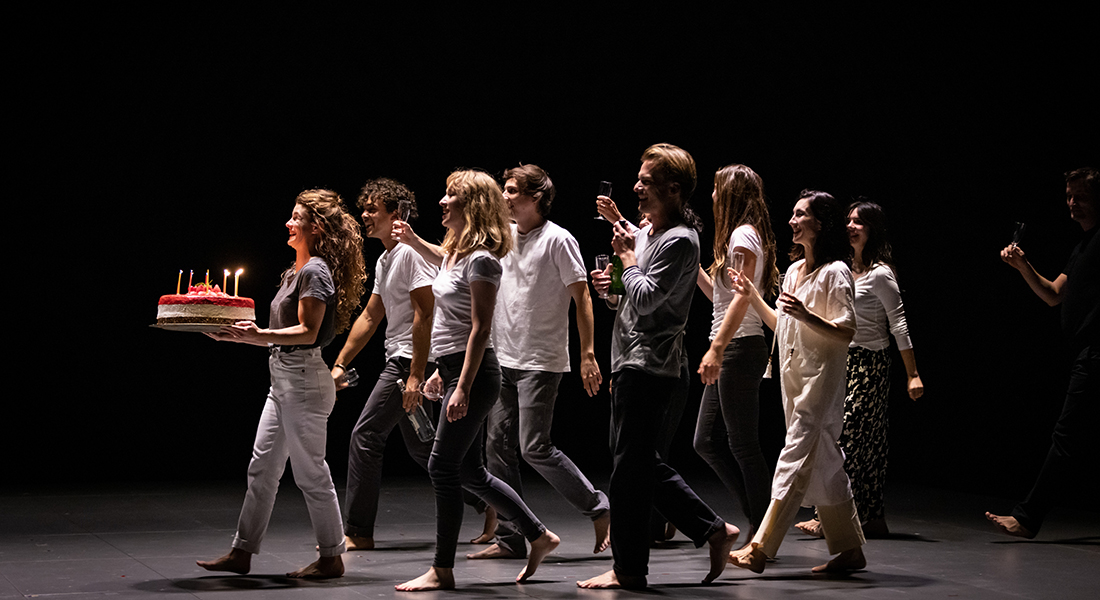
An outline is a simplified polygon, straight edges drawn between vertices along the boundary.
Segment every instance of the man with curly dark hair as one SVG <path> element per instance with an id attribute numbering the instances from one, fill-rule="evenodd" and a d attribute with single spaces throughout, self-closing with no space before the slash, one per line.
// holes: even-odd
<path id="1" fill-rule="evenodd" d="M 348 551 L 374 548 L 373 532 L 377 513 L 384 450 L 389 433 L 399 424 L 409 455 L 426 470 L 433 442 L 421 442 L 406 414 L 422 401 L 417 389 L 425 377 L 431 335 L 434 300 L 431 286 L 438 270 L 405 244 L 400 244 L 390 236 L 392 223 L 397 220 L 409 221 L 417 217 L 416 195 L 404 185 L 387 177 L 368 181 L 359 195 L 365 237 L 379 239 L 386 249 L 376 263 L 373 289 L 365 309 L 356 320 L 331 372 L 339 390 L 348 386 L 345 377 L 347 366 L 367 344 L 385 317 L 387 324 L 385 335 L 386 362 L 353 430 L 350 443 L 344 532 Z M 398 387 L 405 381 L 405 394 Z"/>

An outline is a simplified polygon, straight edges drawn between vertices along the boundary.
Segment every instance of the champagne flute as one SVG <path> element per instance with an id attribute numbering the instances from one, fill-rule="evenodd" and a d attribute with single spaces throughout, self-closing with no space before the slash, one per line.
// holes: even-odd
<path id="1" fill-rule="evenodd" d="M 595 257 L 595 262 L 596 270 L 603 272 L 605 272 L 610 262 L 610 256 L 606 254 L 600 254 Z M 600 293 L 600 298 L 606 300 L 608 297 L 607 291 Z"/>
<path id="2" fill-rule="evenodd" d="M 606 273 L 608 264 L 612 263 L 612 258 L 607 254 L 596 254 L 596 270 L 602 273 Z M 601 292 L 598 296 L 604 299 L 607 299 L 607 292 Z"/>
<path id="3" fill-rule="evenodd" d="M 779 286 L 779 295 L 781 295 L 785 290 L 784 286 L 786 278 L 786 274 L 780 274 L 778 286 Z M 780 310 L 781 317 L 785 319 L 789 318 L 788 314 Z M 779 304 L 778 295 L 777 297 L 777 309 Z"/>
<path id="4" fill-rule="evenodd" d="M 1026 224 L 1022 222 L 1016 222 L 1014 234 L 1012 239 L 1011 246 L 1014 248 L 1018 246 L 1026 229 Z"/>
<path id="5" fill-rule="evenodd" d="M 739 273 L 743 270 L 744 266 L 744 261 L 745 257 L 743 252 L 739 251 L 734 251 L 732 255 L 732 267 L 735 272 Z"/>
<path id="6" fill-rule="evenodd" d="M 599 184 L 597 196 L 605 196 L 610 198 L 612 190 L 612 183 L 607 181 L 601 181 Z M 597 216 L 593 219 L 608 221 L 601 214 L 597 214 Z"/>

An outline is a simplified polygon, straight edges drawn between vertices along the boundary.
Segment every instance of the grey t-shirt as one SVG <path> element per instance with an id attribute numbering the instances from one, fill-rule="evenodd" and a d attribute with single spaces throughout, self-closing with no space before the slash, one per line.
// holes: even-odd
<path id="1" fill-rule="evenodd" d="M 336 293 L 330 270 L 326 262 L 321 257 L 313 257 L 297 272 L 288 271 L 284 276 L 283 282 L 277 294 L 270 305 L 270 329 L 278 329 L 298 325 L 298 306 L 300 298 L 310 297 L 323 301 L 326 306 L 324 317 L 315 343 L 306 347 L 323 347 L 330 343 L 335 336 L 334 325 L 336 302 Z"/>
<path id="2" fill-rule="evenodd" d="M 635 232 L 636 248 L 642 247 L 641 239 L 644 235 L 644 247 L 637 255 L 637 266 L 624 270 L 622 278 L 626 292 L 619 304 L 612 340 L 612 372 L 633 368 L 656 376 L 679 377 L 683 350 L 683 339 L 696 282 L 700 252 L 697 232 L 687 226 L 678 225 L 652 235 L 650 226 Z"/>

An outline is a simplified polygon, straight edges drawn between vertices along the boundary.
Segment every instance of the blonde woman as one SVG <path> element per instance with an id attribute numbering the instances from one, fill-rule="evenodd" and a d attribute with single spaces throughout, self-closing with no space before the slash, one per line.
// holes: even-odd
<path id="1" fill-rule="evenodd" d="M 429 390 L 443 392 L 443 405 L 429 464 L 437 505 L 437 547 L 433 565 L 424 575 L 394 587 L 399 591 L 424 591 L 455 588 L 453 565 L 463 513 L 463 487 L 494 507 L 499 515 L 515 524 L 531 545 L 526 565 L 515 581 L 526 581 L 560 540 L 540 522 L 511 487 L 489 474 L 484 465 L 484 441 L 479 432 L 501 389 L 501 370 L 489 340 L 502 269 L 500 260 L 513 246 L 507 210 L 499 184 L 482 171 L 460 170 L 448 176 L 446 194 L 440 202 L 443 224 L 448 231 L 441 246 L 426 243 L 403 221 L 394 222 L 392 237 L 410 246 L 441 270 L 433 285 L 435 312 L 432 334 L 432 351 L 439 369 L 427 383 Z"/>
<path id="2" fill-rule="evenodd" d="M 270 329 L 261 329 L 248 320 L 207 335 L 217 340 L 246 343 L 270 348 L 269 365 L 272 383 L 257 431 L 252 459 L 248 469 L 248 489 L 230 553 L 215 560 L 196 563 L 209 571 L 250 572 L 252 555 L 259 552 L 275 500 L 278 485 L 289 457 L 296 483 L 303 492 L 316 535 L 319 560 L 287 576 L 302 578 L 329 578 L 343 576 L 344 568 L 341 556 L 345 549 L 338 499 L 325 458 L 328 417 L 335 402 L 335 385 L 321 356 L 321 349 L 348 326 L 354 309 L 358 306 L 366 278 L 361 248 L 362 240 L 357 221 L 348 214 L 339 195 L 329 190 L 307 190 L 298 195 L 288 223 L 288 244 L 296 251 L 296 262 L 284 272 L 281 286 L 271 305 Z"/>

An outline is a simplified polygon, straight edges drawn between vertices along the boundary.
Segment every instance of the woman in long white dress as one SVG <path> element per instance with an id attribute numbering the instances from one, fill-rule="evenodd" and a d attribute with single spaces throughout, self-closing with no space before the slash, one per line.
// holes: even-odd
<path id="1" fill-rule="evenodd" d="M 843 463 L 844 458 L 837 441 L 842 429 L 845 391 L 847 347 L 855 332 L 854 283 L 847 261 L 851 252 L 845 227 L 846 212 L 837 200 L 827 193 L 807 190 L 801 194 L 789 222 L 795 244 L 790 257 L 797 260 L 789 267 L 778 303 L 782 318 L 764 302 L 748 275 L 734 273 L 734 288 L 747 296 L 764 322 L 777 331 L 782 393 L 787 424 L 786 443 L 780 455 L 773 481 L 771 500 L 759 529 L 750 543 L 729 556 L 732 564 L 758 573 L 764 570 L 767 557 L 774 557 L 801 504 L 816 504 L 830 554 L 840 554 L 826 564 L 814 567 L 813 572 L 857 570 L 867 565 L 862 549 L 864 538 Z"/>

